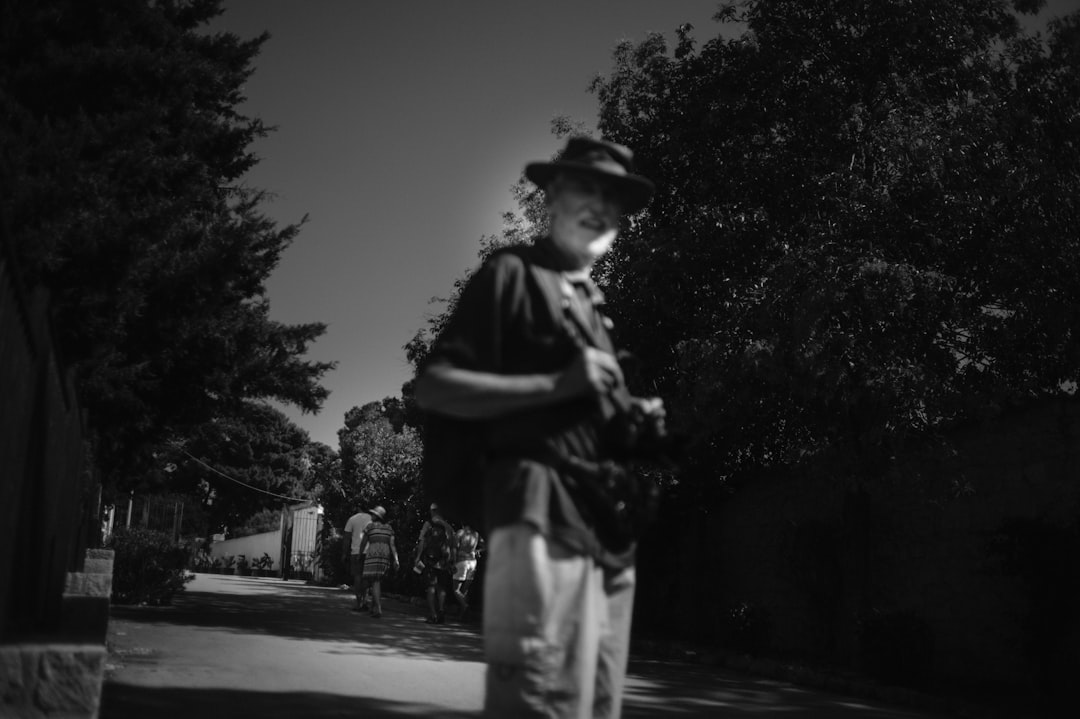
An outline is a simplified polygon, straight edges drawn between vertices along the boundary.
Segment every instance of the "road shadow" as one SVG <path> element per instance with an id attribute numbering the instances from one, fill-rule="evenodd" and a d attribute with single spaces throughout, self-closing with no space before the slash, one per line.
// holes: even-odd
<path id="1" fill-rule="evenodd" d="M 909 719 L 930 717 L 930 714 L 865 702 L 856 698 L 815 690 L 811 691 L 785 682 L 736 674 L 708 667 L 669 662 L 632 659 L 627 672 L 630 680 L 626 694 L 623 715 L 625 719 L 641 719 L 660 716 L 685 717 L 716 717 L 721 710 L 724 719 L 735 719 L 779 715 L 792 719 Z"/>
<path id="2" fill-rule="evenodd" d="M 340 654 L 390 654 L 448 661 L 483 661 L 483 652 L 479 625 L 452 622 L 441 625 L 425 624 L 422 608 L 391 599 L 384 600 L 384 615 L 378 619 L 350 610 L 354 600 L 350 594 L 334 589 L 276 582 L 259 584 L 260 580 L 234 579 L 235 584 L 247 593 L 225 593 L 214 591 L 186 591 L 176 597 L 171 607 L 113 606 L 109 615 L 114 621 L 209 628 L 225 632 L 267 634 L 286 638 L 341 643 Z"/>
<path id="3" fill-rule="evenodd" d="M 478 713 L 449 711 L 441 707 L 315 692 L 266 692 L 220 689 L 153 688 L 105 683 L 99 719 L 214 719 L 296 717 L 306 719 L 340 719 L 344 717 L 362 717 L 366 719 L 399 719 L 403 717 L 437 717 L 443 719 L 462 719 L 479 717 Z"/>

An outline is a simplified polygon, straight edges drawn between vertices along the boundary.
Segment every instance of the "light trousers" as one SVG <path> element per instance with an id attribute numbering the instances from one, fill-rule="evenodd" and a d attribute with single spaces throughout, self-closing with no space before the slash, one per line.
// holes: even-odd
<path id="1" fill-rule="evenodd" d="M 494 719 L 533 717 L 568 719 L 616 719 L 620 716 L 628 655 L 636 571 L 631 567 L 617 572 L 605 571 L 590 557 L 572 554 L 544 537 L 532 525 L 521 523 L 495 530 L 490 538 L 484 589 L 483 628 L 487 666 L 484 716 Z"/>

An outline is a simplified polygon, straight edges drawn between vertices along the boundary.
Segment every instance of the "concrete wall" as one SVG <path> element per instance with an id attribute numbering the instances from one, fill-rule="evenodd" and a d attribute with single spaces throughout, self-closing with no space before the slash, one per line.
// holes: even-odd
<path id="1" fill-rule="evenodd" d="M 280 530 L 213 542 L 210 548 L 210 555 L 212 559 L 221 558 L 228 556 L 237 557 L 242 554 L 246 556 L 249 562 L 262 557 L 263 553 L 268 553 L 274 562 L 272 569 L 276 571 L 280 569 L 281 539 L 281 530 Z"/>
<path id="2" fill-rule="evenodd" d="M 265 551 L 274 561 L 273 570 L 288 578 L 296 576 L 305 576 L 319 580 L 323 574 L 316 560 L 319 544 L 319 533 L 321 526 L 322 508 L 315 504 L 305 503 L 291 506 L 283 518 L 283 526 L 277 531 L 212 542 L 210 549 L 211 559 L 229 556 L 237 557 L 242 554 L 248 558 L 249 562 L 262 556 Z M 282 536 L 289 536 L 290 566 L 287 573 L 282 565 Z"/>

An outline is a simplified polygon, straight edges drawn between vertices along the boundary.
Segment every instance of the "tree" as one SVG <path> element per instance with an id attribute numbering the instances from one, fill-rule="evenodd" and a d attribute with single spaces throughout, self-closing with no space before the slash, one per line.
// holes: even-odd
<path id="1" fill-rule="evenodd" d="M 0 159 L 0 210 L 27 285 L 49 289 L 63 358 L 76 370 L 79 394 L 96 440 L 95 456 L 108 482 L 126 487 L 166 441 L 197 435 L 208 422 L 232 423 L 247 415 L 251 400 L 276 399 L 315 412 L 328 394 L 318 381 L 333 364 L 304 361 L 307 346 L 325 331 L 324 324 L 284 325 L 270 319 L 264 283 L 300 226 L 278 227 L 258 210 L 266 194 L 242 185 L 243 174 L 257 161 L 248 146 L 270 130 L 259 120 L 239 114 L 243 84 L 266 35 L 245 42 L 230 34 L 207 34 L 200 28 L 221 12 L 221 0 L 106 0 L 94 3 L 48 0 L 36 3 L 5 3 L 0 34 Z"/>
<path id="2" fill-rule="evenodd" d="M 241 537 L 276 531 L 280 528 L 282 517 L 280 510 L 263 509 L 253 515 L 249 518 L 240 526 L 230 531 L 230 538 Z"/>
<path id="3" fill-rule="evenodd" d="M 167 445 L 157 453 L 155 466 L 144 475 L 140 491 L 149 491 L 166 486 L 175 491 L 184 491 L 199 498 L 206 509 L 212 531 L 232 530 L 243 525 L 264 510 L 278 511 L 285 505 L 319 498 L 328 481 L 327 472 L 333 473 L 333 459 L 325 454 L 326 446 L 311 443 L 306 432 L 295 425 L 281 411 L 262 403 L 248 403 L 241 414 L 201 424 L 183 441 Z"/>
<path id="4" fill-rule="evenodd" d="M 339 482 L 324 495 L 327 521 L 340 528 L 354 512 L 380 505 L 391 511 L 390 520 L 397 534 L 399 553 L 415 539 L 426 511 L 420 485 L 421 445 L 416 429 L 405 425 L 405 409 L 400 399 L 386 398 L 350 409 L 346 414 L 344 427 L 338 431 L 341 463 Z"/>
<path id="5" fill-rule="evenodd" d="M 341 462 L 338 452 L 329 446 L 319 442 L 311 442 L 306 446 L 304 461 L 306 468 L 306 482 L 305 486 L 309 488 L 315 497 L 323 501 L 339 486 L 341 478 Z"/>
<path id="6" fill-rule="evenodd" d="M 858 483 L 886 474 L 910 439 L 938 440 L 949 425 L 1038 397 L 1057 394 L 1080 373 L 1075 325 L 1080 305 L 1080 257 L 1076 244 L 1080 171 L 1077 15 L 1052 25 L 1047 38 L 1026 37 L 1005 0 L 971 0 L 946 6 L 927 0 L 864 2 L 753 0 L 721 9 L 719 20 L 745 22 L 749 31 L 734 40 L 716 39 L 697 50 L 686 25 L 671 55 L 661 35 L 617 47 L 613 72 L 595 80 L 602 134 L 634 147 L 644 170 L 661 188 L 653 203 L 622 235 L 602 272 L 621 338 L 640 357 L 643 376 L 669 398 L 672 423 L 693 434 L 686 498 L 694 504 L 720 480 L 831 453 L 837 474 Z M 1042 4 L 1025 2 L 1016 7 L 1029 12 Z"/>

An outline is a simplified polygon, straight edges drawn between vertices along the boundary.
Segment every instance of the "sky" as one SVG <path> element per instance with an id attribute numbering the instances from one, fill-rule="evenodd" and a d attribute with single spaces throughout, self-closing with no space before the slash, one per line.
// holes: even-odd
<path id="1" fill-rule="evenodd" d="M 269 32 L 246 88 L 241 111 L 278 129 L 251 147 L 261 160 L 244 182 L 272 194 L 263 211 L 283 226 L 309 217 L 267 284 L 272 319 L 288 324 L 324 322 L 329 329 L 310 349 L 306 359 L 338 363 L 322 380 L 331 394 L 318 415 L 281 408 L 316 441 L 338 448 L 337 433 L 349 408 L 400 394 L 401 386 L 413 376 L 402 346 L 442 308 L 430 300 L 450 295 L 453 281 L 475 265 L 482 236 L 499 232 L 502 212 L 516 209 L 510 191 L 528 161 L 549 159 L 563 144 L 551 134 L 551 119 L 562 114 L 595 130 L 598 106 L 588 87 L 591 79 L 612 69 L 612 51 L 621 40 L 641 41 L 650 32 L 662 32 L 673 45 L 676 27 L 688 21 L 699 44 L 720 34 L 735 35 L 740 28 L 713 22 L 719 0 L 458 0 L 224 0 L 225 12 L 209 29 L 232 32 L 245 39 Z M 1080 6 L 1080 0 L 1051 0 L 1042 16 L 1063 14 Z"/>
<path id="2" fill-rule="evenodd" d="M 675 27 L 689 21 L 699 42 L 715 36 L 722 27 L 711 19 L 719 4 L 712 0 L 549 0 L 543 3 L 508 0 L 415 1 L 409 0 L 224 0 L 225 13 L 209 28 L 251 38 L 266 30 L 271 36 L 254 62 L 241 111 L 278 128 L 251 147 L 261 160 L 244 181 L 273 195 L 263 212 L 283 225 L 309 217 L 267 284 L 272 319 L 286 324 L 325 322 L 329 329 L 309 350 L 307 359 L 339 363 L 322 381 L 331 393 L 318 416 L 282 409 L 315 440 L 338 448 L 337 433 L 349 408 L 400 394 L 401 386 L 413 376 L 402 347 L 442 306 L 429 301 L 450 295 L 453 281 L 477 264 L 481 237 L 501 230 L 501 213 L 516 209 L 510 190 L 528 161 L 549 159 L 563 144 L 551 132 L 551 119 L 564 114 L 595 129 L 598 105 L 588 86 L 593 77 L 611 70 L 613 49 L 620 40 L 642 41 L 650 31 L 663 32 L 673 44 Z"/>

